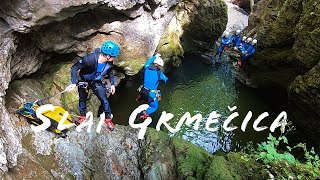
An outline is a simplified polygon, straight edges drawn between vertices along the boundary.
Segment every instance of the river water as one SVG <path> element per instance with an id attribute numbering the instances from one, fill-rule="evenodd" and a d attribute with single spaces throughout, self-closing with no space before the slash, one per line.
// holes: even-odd
<path id="1" fill-rule="evenodd" d="M 233 75 L 231 65 L 227 64 L 222 64 L 214 69 L 209 65 L 204 64 L 199 61 L 200 57 L 194 56 L 187 56 L 183 61 L 182 65 L 168 74 L 169 80 L 166 84 L 161 83 L 160 87 L 162 94 L 162 99 L 159 103 L 159 108 L 156 113 L 152 114 L 153 122 L 150 126 L 155 128 L 162 111 L 173 114 L 175 116 L 168 122 L 173 129 L 184 113 L 188 112 L 193 116 L 199 113 L 203 116 L 198 132 L 192 128 L 194 124 L 188 126 L 184 124 L 178 132 L 174 134 L 169 132 L 163 125 L 162 130 L 173 136 L 180 137 L 204 148 L 210 152 L 214 152 L 218 150 L 229 151 L 244 149 L 248 142 L 258 142 L 265 141 L 270 129 L 259 132 L 254 131 L 252 125 L 255 119 L 263 112 L 267 112 L 271 115 L 261 122 L 260 126 L 265 125 L 269 128 L 275 117 L 281 112 L 273 112 L 272 107 L 269 107 L 255 91 L 247 87 L 236 81 Z M 120 85 L 116 94 L 109 98 L 113 114 L 115 123 L 124 125 L 128 125 L 128 118 L 134 109 L 140 105 L 135 99 L 138 95 L 137 88 L 144 81 L 140 78 L 133 78 L 134 80 L 127 81 Z M 233 131 L 227 132 L 221 127 L 224 121 L 231 113 L 228 107 L 236 106 L 239 117 L 232 120 L 232 124 L 240 128 Z M 209 127 L 219 127 L 217 132 L 210 132 L 205 129 L 205 123 L 209 115 L 213 111 L 217 111 L 221 116 L 218 124 L 214 124 Z M 248 125 L 244 133 L 240 129 L 242 122 L 248 111 L 253 111 L 253 116 Z"/>
<path id="2" fill-rule="evenodd" d="M 214 152 L 218 150 L 229 151 L 244 149 L 248 142 L 258 142 L 265 141 L 269 131 L 268 129 L 261 132 L 255 132 L 252 127 L 253 122 L 262 112 L 269 112 L 270 116 L 261 122 L 262 125 L 270 126 L 274 119 L 280 112 L 274 112 L 255 91 L 243 85 L 235 80 L 231 68 L 229 64 L 223 64 L 214 70 L 208 65 L 200 63 L 199 57 L 189 56 L 184 59 L 182 65 L 170 74 L 168 83 L 164 85 L 160 85 L 163 97 L 160 103 L 158 111 L 152 115 L 153 121 L 150 127 L 155 127 L 157 123 L 162 111 L 174 114 L 174 118 L 170 122 L 171 127 L 175 127 L 181 117 L 188 111 L 192 116 L 200 113 L 203 118 L 198 131 L 193 129 L 193 123 L 191 126 L 183 125 L 180 131 L 174 134 L 170 133 L 166 128 L 161 128 L 172 136 L 180 137 L 204 148 L 210 152 Z M 128 118 L 133 110 L 140 104 L 134 100 L 139 94 L 135 91 L 144 80 L 140 78 L 123 83 L 116 95 L 110 97 L 110 102 L 115 119 L 115 123 L 128 125 Z M 246 14 L 238 7 L 226 1 L 228 9 L 228 21 L 226 29 L 231 32 L 237 29 L 243 30 L 248 24 L 248 14 Z M 240 115 L 231 122 L 239 128 L 228 133 L 221 127 L 224 121 L 231 113 L 228 107 L 237 106 L 236 110 Z M 218 131 L 214 132 L 210 132 L 205 129 L 205 123 L 209 115 L 213 110 L 222 115 L 215 127 L 219 127 Z M 253 116 L 247 127 L 246 132 L 243 132 L 239 129 L 244 118 L 249 111 L 253 111 Z"/>

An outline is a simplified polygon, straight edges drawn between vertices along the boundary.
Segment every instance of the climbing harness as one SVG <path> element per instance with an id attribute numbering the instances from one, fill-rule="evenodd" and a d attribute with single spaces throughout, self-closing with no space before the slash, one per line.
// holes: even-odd
<path id="1" fill-rule="evenodd" d="M 143 100 L 144 101 L 147 103 L 150 103 L 156 100 L 157 98 L 159 102 L 161 99 L 161 91 L 159 90 L 151 90 L 147 88 L 142 85 L 136 90 L 139 92 L 139 95 L 137 99 L 135 100 L 139 101 Z M 156 97 L 155 98 L 151 98 L 149 94 L 149 92 L 156 93 Z"/>
<path id="2" fill-rule="evenodd" d="M 88 87 L 89 83 L 87 82 L 78 82 L 78 87 L 86 89 Z"/>

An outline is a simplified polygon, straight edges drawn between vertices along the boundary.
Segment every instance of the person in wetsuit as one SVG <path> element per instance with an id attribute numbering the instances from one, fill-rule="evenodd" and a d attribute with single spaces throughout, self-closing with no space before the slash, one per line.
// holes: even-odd
<path id="1" fill-rule="evenodd" d="M 144 120 L 157 110 L 158 106 L 158 102 L 161 97 L 161 94 L 159 89 L 158 91 L 158 86 L 160 81 L 164 81 L 166 83 L 168 79 L 164 74 L 161 69 L 164 65 L 164 61 L 161 59 L 160 54 L 157 54 L 148 59 L 144 66 L 145 71 L 144 72 L 144 81 L 143 86 L 140 91 L 140 94 L 136 101 L 138 101 L 142 100 L 149 104 L 150 107 L 148 109 L 141 112 L 137 115 L 140 120 Z"/>
<path id="2" fill-rule="evenodd" d="M 110 91 L 111 95 L 115 93 L 115 80 L 114 75 L 112 69 L 115 58 L 120 55 L 120 50 L 119 46 L 115 43 L 111 41 L 106 41 L 101 47 L 96 49 L 91 53 L 87 55 L 82 58 L 71 67 L 71 84 L 65 89 L 69 91 L 75 90 L 75 89 L 78 84 L 79 102 L 78 108 L 80 112 L 80 118 L 74 124 L 79 125 L 84 121 L 86 117 L 86 102 L 88 98 L 88 90 L 92 90 L 95 95 L 97 96 L 101 103 L 102 108 L 105 114 L 105 122 L 110 130 L 113 131 L 114 129 L 114 125 L 112 121 L 112 117 L 111 110 L 107 97 L 106 91 L 106 87 L 103 80 L 105 75 L 107 75 L 111 83 Z"/>

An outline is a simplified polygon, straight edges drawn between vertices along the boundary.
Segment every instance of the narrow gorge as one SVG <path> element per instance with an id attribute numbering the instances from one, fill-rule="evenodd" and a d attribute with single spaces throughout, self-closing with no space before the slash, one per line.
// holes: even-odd
<path id="1" fill-rule="evenodd" d="M 320 117 L 320 49 L 318 45 L 320 41 L 320 3 L 316 0 L 264 0 L 254 1 L 194 0 L 79 0 L 66 1 L 48 0 L 40 1 L 6 0 L 0 3 L 0 123 L 0 179 L 270 179 L 279 177 L 299 179 L 298 172 L 304 171 L 298 166 L 290 166 L 291 172 L 282 171 L 287 162 L 273 163 L 269 166 L 255 160 L 242 151 L 250 139 L 256 144 L 267 140 L 269 130 L 263 131 L 259 137 L 249 132 L 243 133 L 229 133 L 219 129 L 218 133 L 195 131 L 191 128 L 181 130 L 181 134 L 170 134 L 164 127 L 161 132 L 149 127 L 143 141 L 137 138 L 138 130 L 130 127 L 127 123 L 128 116 L 137 105 L 134 100 L 137 87 L 142 83 L 141 76 L 144 64 L 148 58 L 156 53 L 160 53 L 165 63 L 164 71 L 169 77 L 168 84 L 161 86 L 165 98 L 162 102 L 154 120 L 158 120 L 162 111 L 173 112 L 179 119 L 183 112 L 189 111 L 193 115 L 197 113 L 203 113 L 205 121 L 210 112 L 215 109 L 219 109 L 224 119 L 229 115 L 228 106 L 237 106 L 243 120 L 250 107 L 254 108 L 254 118 L 264 111 L 270 111 L 272 119 L 282 111 L 286 111 L 289 119 L 299 133 L 298 138 L 287 139 L 295 143 L 307 143 L 308 148 L 314 147 L 319 155 Z M 115 131 L 109 133 L 104 125 L 100 133 L 96 132 L 98 120 L 93 125 L 91 133 L 84 130 L 79 133 L 74 128 L 69 131 L 66 138 L 59 138 L 54 133 L 46 131 L 37 133 L 32 131 L 26 120 L 15 113 L 21 104 L 54 95 L 65 89 L 70 83 L 70 69 L 73 64 L 86 54 L 101 46 L 107 39 L 119 44 L 121 53 L 115 62 L 114 72 L 116 77 L 117 93 L 109 98 L 115 115 Z M 244 69 L 235 69 L 230 62 L 225 66 L 221 64 L 218 70 L 212 70 L 211 63 L 217 48 L 216 43 L 226 29 L 233 31 L 240 28 L 243 34 L 258 39 L 257 51 Z M 78 92 L 67 92 L 50 99 L 50 103 L 64 108 L 73 116 L 78 114 Z M 91 95 L 87 109 L 97 115 L 98 98 Z M 231 62 L 238 57 L 228 53 Z M 244 10 L 233 4 L 245 5 Z M 308 172 L 304 172 L 304 176 L 312 179 Z M 243 20 L 249 15 L 248 24 Z M 234 123 L 240 127 L 240 120 Z"/>

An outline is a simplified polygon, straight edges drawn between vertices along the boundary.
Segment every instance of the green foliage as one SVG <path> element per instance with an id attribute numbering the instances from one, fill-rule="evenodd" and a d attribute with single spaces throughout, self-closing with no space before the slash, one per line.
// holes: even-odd
<path id="1" fill-rule="evenodd" d="M 267 142 L 263 142 L 259 144 L 257 150 L 259 154 L 257 158 L 257 159 L 261 159 L 263 162 L 267 164 L 273 161 L 282 160 L 286 160 L 292 163 L 293 163 L 297 162 L 293 155 L 288 152 L 291 151 L 291 148 L 287 146 L 287 151 L 280 153 L 278 152 L 277 148 L 281 141 L 286 144 L 288 144 L 288 141 L 286 137 L 285 136 L 281 136 L 278 138 L 274 137 L 270 134 L 269 134 Z"/>
<path id="2" fill-rule="evenodd" d="M 320 161 L 319 154 L 317 154 L 313 148 L 309 151 L 307 150 L 306 145 L 301 143 L 291 148 L 288 144 L 288 140 L 285 136 L 281 136 L 277 138 L 269 134 L 268 141 L 258 144 L 258 148 L 253 152 L 253 156 L 257 159 L 262 160 L 264 164 L 266 164 L 275 169 L 278 169 L 278 171 L 284 172 L 284 175 L 278 172 L 277 178 L 281 179 L 282 178 L 289 178 L 285 175 L 294 173 L 297 179 L 320 179 Z M 300 163 L 290 152 L 296 148 L 302 148 L 304 152 L 305 163 Z M 286 150 L 281 152 L 277 149 L 280 143 L 287 144 Z M 290 164 L 284 164 L 280 164 L 283 162 L 290 162 Z"/>
<path id="3" fill-rule="evenodd" d="M 172 140 L 174 147 L 176 156 L 178 172 L 179 176 L 183 179 L 193 177 L 197 179 L 204 179 L 207 171 L 210 166 L 213 156 L 205 150 L 194 145 L 184 140 L 177 138 L 173 138 Z"/>
<path id="4" fill-rule="evenodd" d="M 305 144 L 303 144 L 301 143 L 292 148 L 296 148 L 299 147 L 303 149 L 304 150 L 306 162 L 305 163 L 301 169 L 305 170 L 305 173 L 297 175 L 298 179 L 305 179 L 305 178 L 310 176 L 315 179 L 320 179 L 320 164 L 319 153 L 318 155 L 312 147 L 310 151 L 308 151 Z"/>

